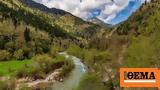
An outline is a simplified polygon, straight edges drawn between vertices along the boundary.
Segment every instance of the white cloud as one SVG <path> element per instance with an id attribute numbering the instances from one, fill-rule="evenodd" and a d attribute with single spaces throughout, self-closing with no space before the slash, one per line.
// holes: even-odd
<path id="1" fill-rule="evenodd" d="M 50 8 L 56 8 L 64 10 L 69 12 L 72 13 L 72 14 L 84 19 L 85 20 L 86 20 L 91 17 L 96 16 L 92 13 L 96 10 L 100 11 L 100 15 L 99 13 L 96 17 L 105 22 L 108 23 L 113 19 L 115 18 L 117 14 L 127 6 L 128 6 L 129 1 L 132 1 L 130 0 L 112 0 L 114 1 L 110 0 L 33 0 L 35 1 L 43 4 Z"/>

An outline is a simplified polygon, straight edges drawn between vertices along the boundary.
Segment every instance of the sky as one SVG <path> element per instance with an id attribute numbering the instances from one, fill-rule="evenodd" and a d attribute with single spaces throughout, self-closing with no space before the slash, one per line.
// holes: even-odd
<path id="1" fill-rule="evenodd" d="M 76 16 L 81 18 L 85 20 L 90 20 L 94 18 L 97 18 L 105 23 L 109 24 L 113 24 L 114 25 L 126 20 L 134 12 L 141 6 L 141 4 L 145 2 L 145 0 L 34 0 L 35 1 L 39 3 L 43 4 L 48 7 L 51 8 L 55 8 L 64 10 L 71 13 Z M 151 0 L 146 0 L 148 2 Z"/>

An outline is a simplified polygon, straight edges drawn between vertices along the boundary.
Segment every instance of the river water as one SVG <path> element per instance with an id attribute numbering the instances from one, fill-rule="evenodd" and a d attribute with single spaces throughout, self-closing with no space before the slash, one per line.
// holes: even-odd
<path id="1" fill-rule="evenodd" d="M 82 63 L 80 59 L 74 56 L 69 55 L 65 52 L 61 52 L 63 53 L 58 53 L 62 55 L 63 55 L 67 58 L 71 57 L 75 65 L 75 67 L 70 74 L 64 81 L 65 82 L 61 82 L 55 83 L 51 86 L 51 90 L 73 90 L 75 87 L 76 89 L 76 87 L 79 83 L 82 77 L 87 71 L 87 70 L 86 66 Z"/>

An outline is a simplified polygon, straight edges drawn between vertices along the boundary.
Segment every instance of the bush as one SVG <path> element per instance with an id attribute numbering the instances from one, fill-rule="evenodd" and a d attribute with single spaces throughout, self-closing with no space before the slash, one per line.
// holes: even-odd
<path id="1" fill-rule="evenodd" d="M 20 69 L 16 72 L 16 76 L 19 78 L 26 77 L 31 77 L 36 80 L 37 79 L 42 79 L 48 74 L 52 71 L 54 71 L 54 70 L 62 67 L 63 66 L 64 70 L 63 68 L 63 70 L 64 72 L 72 70 L 71 69 L 72 63 L 69 61 L 67 61 L 65 62 L 65 57 L 60 55 L 56 56 L 56 58 L 52 59 L 53 58 L 48 55 L 48 54 L 45 54 L 41 55 L 36 55 L 33 59 L 34 62 L 32 63 L 34 64 L 26 65 L 26 67 L 22 69 Z M 64 67 L 63 65 L 66 64 L 65 65 Z"/>
<path id="2" fill-rule="evenodd" d="M 27 69 L 19 69 L 21 70 L 17 70 L 16 75 L 16 77 L 20 78 L 28 76 Z"/>
<path id="3" fill-rule="evenodd" d="M 23 54 L 24 56 L 24 53 L 22 49 L 18 49 L 20 50 L 14 52 L 14 58 L 18 60 L 23 60 L 24 58 Z"/>
<path id="4" fill-rule="evenodd" d="M 100 80 L 100 78 L 94 74 L 93 73 L 89 73 L 85 75 L 80 82 L 80 83 L 77 88 L 76 90 L 109 90 L 107 89 L 106 88 Z"/>
<path id="5" fill-rule="evenodd" d="M 67 50 L 68 53 L 75 56 L 80 57 L 78 58 L 83 58 L 84 54 L 83 49 L 82 49 L 78 46 L 74 45 L 71 45 Z"/>
<path id="6" fill-rule="evenodd" d="M 10 59 L 11 55 L 8 51 L 4 50 L 0 50 L 0 61 L 10 60 L 8 59 Z"/>
<path id="7" fill-rule="evenodd" d="M 34 61 L 36 61 L 34 62 L 38 64 L 43 71 L 43 72 L 48 73 L 49 73 L 50 70 L 52 70 L 53 61 L 54 61 L 49 55 L 45 54 L 43 55 L 38 55 L 33 58 Z"/>
<path id="8" fill-rule="evenodd" d="M 24 68 L 17 70 L 16 75 L 16 77 L 20 78 L 27 77 L 31 77 L 36 80 L 37 79 L 42 79 L 46 74 L 43 73 L 42 70 L 43 72 L 42 67 L 41 69 L 39 65 L 34 63 L 35 64 L 27 66 L 27 68 Z"/>
<path id="9" fill-rule="evenodd" d="M 53 57 L 56 57 L 57 53 L 60 51 L 60 47 L 56 46 L 58 47 L 51 47 L 50 51 L 50 55 Z"/>
<path id="10" fill-rule="evenodd" d="M 62 71 L 60 72 L 60 76 L 62 76 L 63 77 L 68 75 L 70 71 L 74 68 L 74 64 L 72 60 L 71 59 L 67 59 L 69 60 L 66 60 L 64 65 L 62 67 Z"/>

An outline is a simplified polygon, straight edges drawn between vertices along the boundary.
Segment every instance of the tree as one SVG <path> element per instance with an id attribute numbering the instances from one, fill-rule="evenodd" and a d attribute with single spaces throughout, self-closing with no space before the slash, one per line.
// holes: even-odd
<path id="1" fill-rule="evenodd" d="M 42 69 L 44 72 L 49 73 L 49 71 L 53 68 L 51 67 L 53 63 L 53 60 L 49 55 L 45 54 L 43 55 L 38 55 L 33 58 L 34 61 L 39 64 L 39 65 Z"/>
<path id="2" fill-rule="evenodd" d="M 24 32 L 24 37 L 26 42 L 27 42 L 31 40 L 30 35 L 30 30 L 26 27 L 25 31 Z"/>

